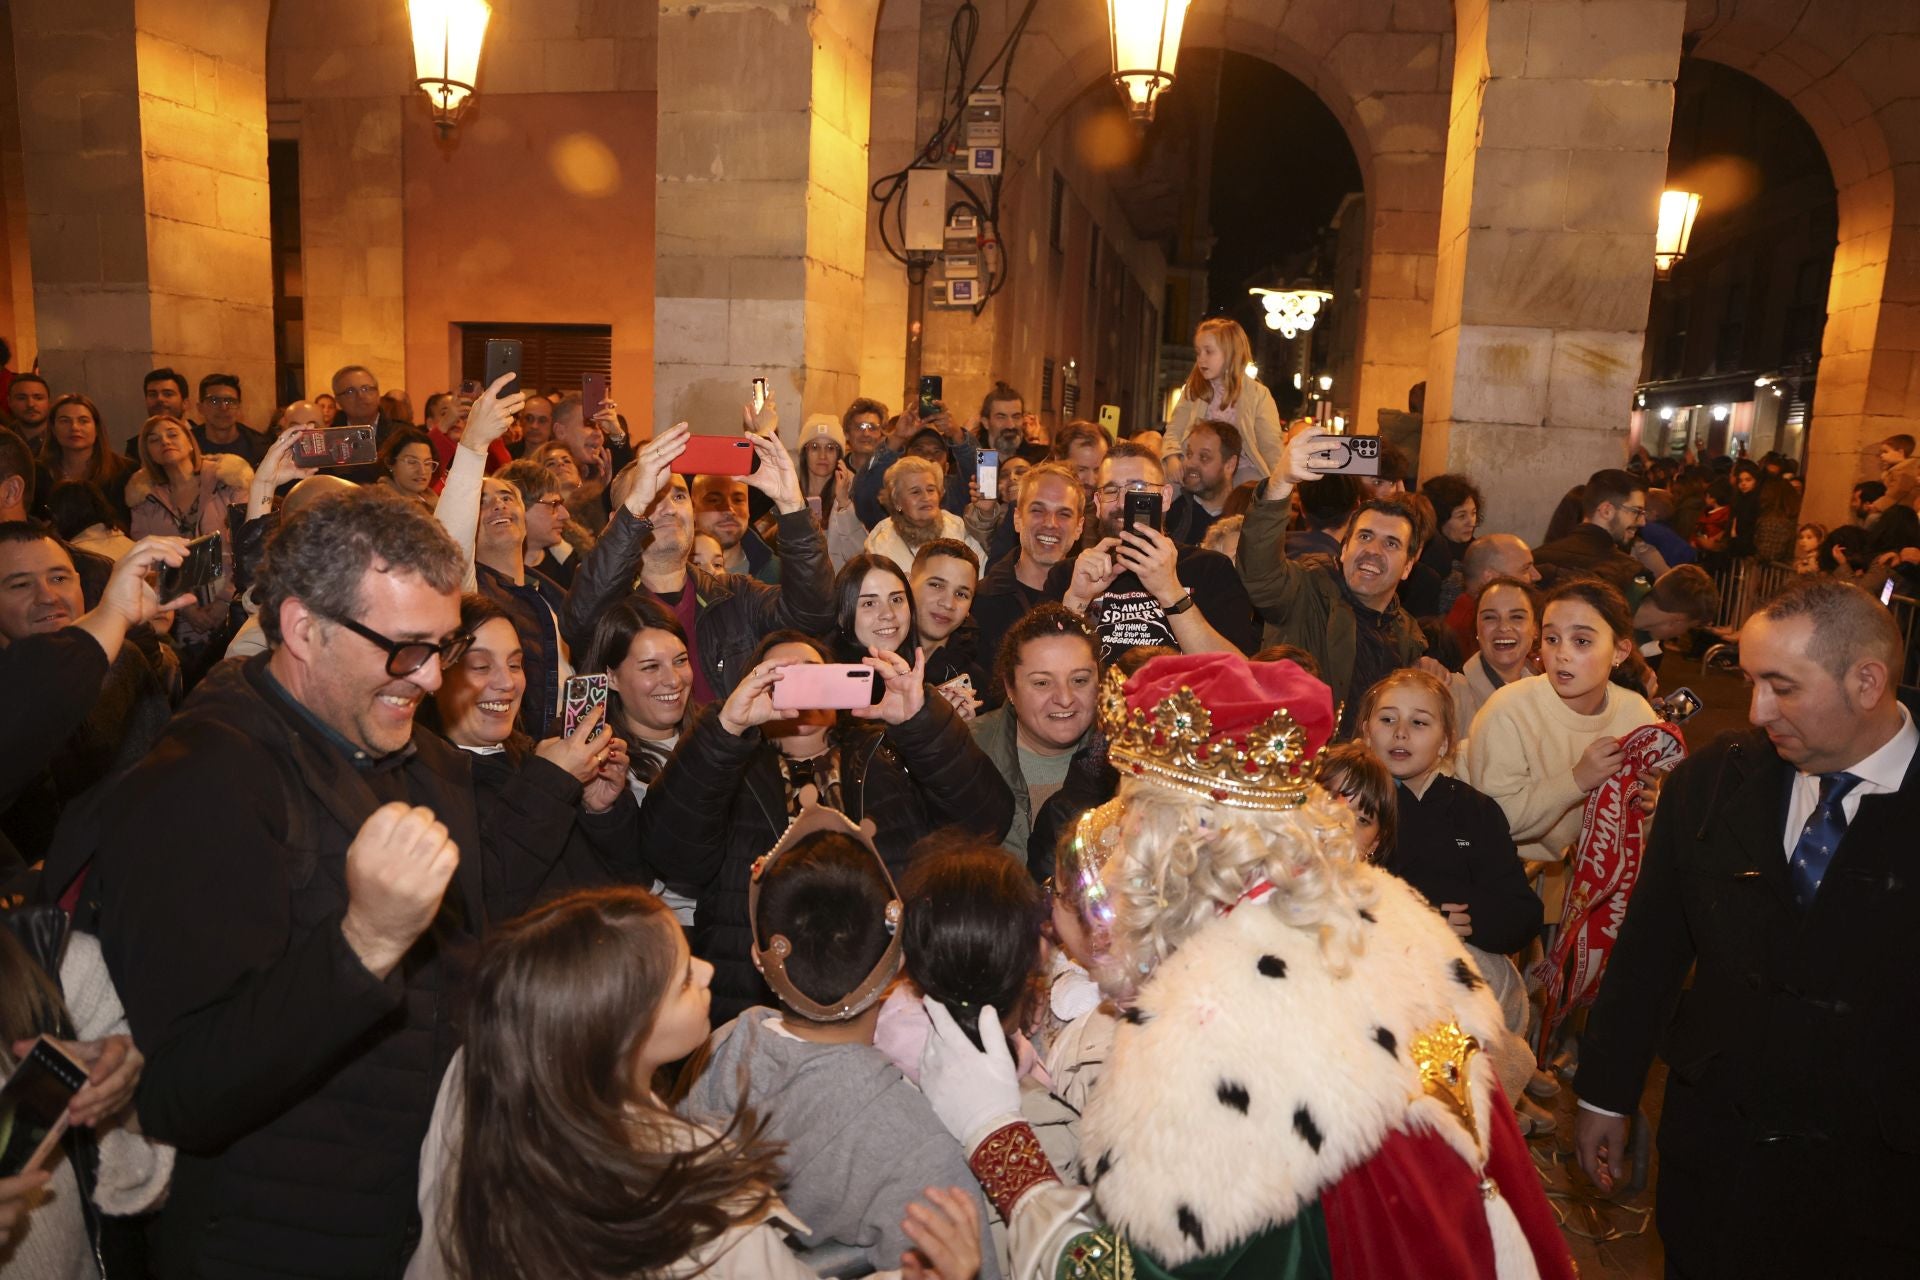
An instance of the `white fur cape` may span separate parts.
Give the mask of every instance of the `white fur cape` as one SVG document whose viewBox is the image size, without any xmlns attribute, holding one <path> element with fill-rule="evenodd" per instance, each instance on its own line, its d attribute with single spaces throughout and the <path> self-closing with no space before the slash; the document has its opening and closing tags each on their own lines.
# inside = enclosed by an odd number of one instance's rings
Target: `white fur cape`
<svg viewBox="0 0 1920 1280">
<path fill-rule="evenodd" d="M 1340 977 L 1325 962 L 1317 935 L 1286 924 L 1267 904 L 1246 903 L 1202 928 L 1159 966 L 1116 1034 L 1113 1054 L 1083 1121 L 1081 1161 L 1103 1219 L 1170 1268 L 1215 1253 L 1271 1225 L 1284 1224 L 1351 1168 L 1373 1154 L 1392 1130 L 1437 1130 L 1476 1172 L 1484 1165 L 1495 1080 L 1486 1054 L 1475 1054 L 1470 1072 L 1477 1136 L 1424 1088 L 1411 1051 L 1415 1038 L 1451 1021 L 1486 1046 L 1504 1032 L 1500 1010 L 1451 929 L 1415 892 L 1384 871 L 1356 868 L 1375 900 L 1365 911 L 1366 948 Z"/>
</svg>

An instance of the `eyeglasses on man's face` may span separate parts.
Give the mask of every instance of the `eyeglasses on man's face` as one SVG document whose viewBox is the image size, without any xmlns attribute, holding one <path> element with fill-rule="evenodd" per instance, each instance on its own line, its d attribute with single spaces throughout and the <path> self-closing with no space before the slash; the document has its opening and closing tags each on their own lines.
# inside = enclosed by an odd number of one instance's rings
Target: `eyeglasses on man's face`
<svg viewBox="0 0 1920 1280">
<path fill-rule="evenodd" d="M 475 638 L 466 632 L 456 633 L 439 642 L 415 641 L 395 641 L 350 618 L 325 614 L 318 614 L 379 648 L 387 654 L 386 673 L 395 678 L 404 678 L 417 672 L 437 656 L 442 671 L 459 662 L 471 646 Z"/>
</svg>

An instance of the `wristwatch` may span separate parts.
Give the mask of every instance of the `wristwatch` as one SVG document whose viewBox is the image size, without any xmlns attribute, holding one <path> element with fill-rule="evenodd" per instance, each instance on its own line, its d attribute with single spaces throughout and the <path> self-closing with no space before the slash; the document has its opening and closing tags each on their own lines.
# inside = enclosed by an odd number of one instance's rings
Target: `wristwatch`
<svg viewBox="0 0 1920 1280">
<path fill-rule="evenodd" d="M 1181 599 L 1169 606 L 1165 606 L 1163 611 L 1166 616 L 1171 617 L 1185 612 L 1194 607 L 1196 602 L 1193 591 L 1190 587 Z"/>
</svg>

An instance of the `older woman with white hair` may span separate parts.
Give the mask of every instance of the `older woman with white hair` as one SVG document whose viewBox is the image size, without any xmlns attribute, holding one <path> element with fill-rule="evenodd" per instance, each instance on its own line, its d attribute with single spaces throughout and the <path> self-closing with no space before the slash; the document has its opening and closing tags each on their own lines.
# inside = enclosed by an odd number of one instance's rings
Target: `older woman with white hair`
<svg viewBox="0 0 1920 1280">
<path fill-rule="evenodd" d="M 1101 907 L 1109 939 L 1101 981 L 1125 1006 L 1103 1074 L 1082 1118 L 1079 1164 L 1088 1187 L 1061 1184 L 1018 1111 L 1018 1086 L 1003 1036 L 982 1034 L 980 1050 L 936 1001 L 926 1003 L 935 1028 L 921 1065 L 921 1086 L 1010 1227 L 1014 1276 L 1253 1275 L 1285 1278 L 1406 1275 L 1571 1280 L 1574 1268 L 1483 1045 L 1502 1032 L 1501 1013 L 1446 921 L 1405 884 L 1356 856 L 1352 813 L 1312 782 L 1312 761 L 1336 727 L 1330 691 L 1291 662 L 1253 663 L 1235 653 L 1156 657 L 1130 678 L 1109 672 L 1099 711 L 1120 785 L 1115 799 L 1086 817 L 1094 838 L 1116 842 L 1097 893 L 1076 896 Z"/>
<path fill-rule="evenodd" d="M 962 542 L 986 563 L 986 553 L 960 517 L 940 507 L 946 479 L 939 465 L 919 456 L 906 456 L 893 463 L 883 477 L 882 490 L 891 514 L 874 527 L 864 541 L 864 551 L 893 559 L 903 573 L 910 573 L 916 551 L 926 543 L 943 538 Z"/>
</svg>

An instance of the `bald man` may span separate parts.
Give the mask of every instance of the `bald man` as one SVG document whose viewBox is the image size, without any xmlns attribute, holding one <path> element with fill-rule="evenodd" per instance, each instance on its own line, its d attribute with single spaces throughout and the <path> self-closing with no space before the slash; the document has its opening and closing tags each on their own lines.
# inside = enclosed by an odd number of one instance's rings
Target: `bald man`
<svg viewBox="0 0 1920 1280">
<path fill-rule="evenodd" d="M 1511 577 L 1531 585 L 1541 581 L 1529 545 L 1518 536 L 1502 533 L 1483 536 L 1470 543 L 1461 561 L 1464 589 L 1446 616 L 1446 625 L 1461 643 L 1461 653 L 1470 655 L 1476 651 L 1478 643 L 1475 622 L 1477 597 L 1486 584 L 1500 577 Z"/>
</svg>

